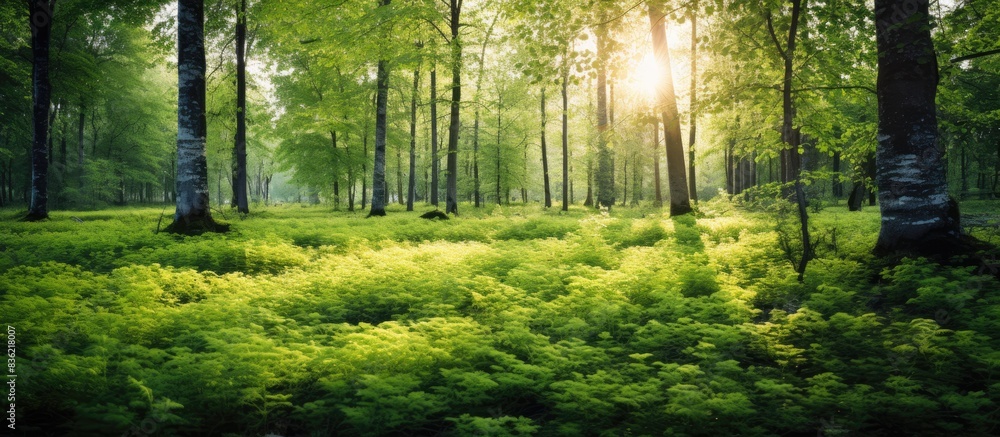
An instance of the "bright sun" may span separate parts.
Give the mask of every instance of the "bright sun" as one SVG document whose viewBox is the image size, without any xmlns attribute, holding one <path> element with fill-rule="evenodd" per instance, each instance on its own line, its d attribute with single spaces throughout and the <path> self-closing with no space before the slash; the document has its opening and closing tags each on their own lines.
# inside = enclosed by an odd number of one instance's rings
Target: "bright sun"
<svg viewBox="0 0 1000 437">
<path fill-rule="evenodd" d="M 635 66 L 632 72 L 631 77 L 636 92 L 646 98 L 651 102 L 655 100 L 657 91 L 656 86 L 661 79 L 663 74 L 663 68 L 656 60 L 652 53 L 647 53 Z"/>
</svg>

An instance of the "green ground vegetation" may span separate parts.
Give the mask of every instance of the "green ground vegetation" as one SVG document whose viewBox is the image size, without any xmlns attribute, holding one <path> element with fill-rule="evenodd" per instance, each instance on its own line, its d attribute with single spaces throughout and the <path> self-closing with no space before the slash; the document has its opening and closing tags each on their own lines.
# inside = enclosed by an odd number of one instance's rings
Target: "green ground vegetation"
<svg viewBox="0 0 1000 437">
<path fill-rule="evenodd" d="M 1000 415 L 1000 287 L 994 265 L 949 267 L 918 259 L 887 267 L 869 255 L 879 231 L 877 209 L 851 213 L 841 206 L 812 213 L 817 255 L 800 284 L 792 267 L 795 216 L 750 211 L 720 199 L 701 204 L 698 215 L 670 219 L 658 209 L 620 209 L 609 215 L 577 208 L 563 214 L 535 207 L 466 208 L 465 216 L 430 222 L 391 204 L 388 218 L 364 219 L 364 213 L 332 212 L 328 207 L 291 205 L 257 209 L 245 219 L 230 215 L 231 233 L 187 237 L 155 233 L 160 208 L 114 209 L 90 212 L 52 212 L 51 222 L 19 223 L 15 211 L 0 211 L 0 320 L 17 329 L 18 429 L 26 435 L 494 435 L 957 435 L 984 435 L 996 432 Z M 998 243 L 994 201 L 963 204 L 978 237 Z"/>
</svg>

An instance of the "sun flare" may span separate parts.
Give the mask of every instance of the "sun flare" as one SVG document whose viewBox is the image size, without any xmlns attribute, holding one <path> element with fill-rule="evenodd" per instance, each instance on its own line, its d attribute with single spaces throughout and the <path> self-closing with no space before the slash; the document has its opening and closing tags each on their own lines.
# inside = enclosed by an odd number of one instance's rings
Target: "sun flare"
<svg viewBox="0 0 1000 437">
<path fill-rule="evenodd" d="M 662 79 L 663 73 L 663 68 L 656 60 L 652 53 L 648 53 L 636 64 L 632 72 L 631 77 L 633 86 L 636 92 L 652 102 L 656 98 L 657 92 L 657 83 Z"/>
</svg>

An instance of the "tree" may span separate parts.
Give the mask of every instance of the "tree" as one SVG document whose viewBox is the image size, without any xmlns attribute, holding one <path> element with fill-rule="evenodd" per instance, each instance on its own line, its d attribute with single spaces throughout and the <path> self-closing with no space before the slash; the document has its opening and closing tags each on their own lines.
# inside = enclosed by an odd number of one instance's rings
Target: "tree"
<svg viewBox="0 0 1000 437">
<path fill-rule="evenodd" d="M 376 115 L 375 132 L 375 141 L 373 175 L 373 192 L 368 217 L 377 216 L 385 216 L 385 208 L 387 201 L 385 170 L 386 163 L 385 158 L 385 153 L 387 129 L 387 104 L 389 81 L 388 61 L 380 58 L 377 65 Z M 378 9 L 387 9 L 390 4 L 391 0 L 380 0 Z"/>
<path fill-rule="evenodd" d="M 452 89 L 451 108 L 448 143 L 446 197 L 446 213 L 458 215 L 457 191 L 458 157 L 458 147 L 460 128 L 461 81 L 462 61 L 462 47 L 460 37 L 461 22 L 460 21 L 463 4 L 463 0 L 449 0 L 449 17 L 448 21 L 450 32 L 450 38 L 449 43 L 451 47 Z"/>
<path fill-rule="evenodd" d="M 178 0 L 178 120 L 176 187 L 177 196 L 174 222 L 168 227 L 168 231 L 178 233 L 194 233 L 209 231 L 225 230 L 225 228 L 216 224 L 211 215 L 209 200 L 207 162 L 205 154 L 206 130 L 206 94 L 205 79 L 206 69 L 204 35 L 204 0 Z"/>
<path fill-rule="evenodd" d="M 236 60 L 237 88 L 236 117 L 237 121 L 235 143 L 236 166 L 233 183 L 234 195 L 238 212 L 245 214 L 249 212 L 248 199 L 246 129 L 246 66 L 247 26 L 247 7 L 246 0 L 240 0 L 237 9 L 236 40 Z"/>
<path fill-rule="evenodd" d="M 51 94 L 51 85 L 49 77 L 50 53 L 50 45 L 52 30 L 53 15 L 57 0 L 28 0 L 29 22 L 32 31 L 31 44 L 33 67 L 32 75 L 33 117 L 34 134 L 32 143 L 31 162 L 31 191 L 29 209 L 26 220 L 35 221 L 48 219 L 48 174 L 49 154 L 48 150 Z"/>
<path fill-rule="evenodd" d="M 883 255 L 901 252 L 920 255 L 935 255 L 945 251 L 956 251 L 961 245 L 958 206 L 949 196 L 942 151 L 939 146 L 936 106 L 938 75 L 937 59 L 930 33 L 929 0 L 875 0 L 876 31 L 879 59 L 877 84 L 879 125 L 876 175 L 882 220 L 875 252 Z"/>
<path fill-rule="evenodd" d="M 698 1 L 694 0 L 690 8 L 691 30 L 691 60 L 690 95 L 688 168 L 688 174 L 689 192 L 690 200 L 697 204 L 698 198 L 696 176 L 696 138 L 697 126 L 696 122 L 697 118 L 697 90 L 698 40 Z M 657 185 L 657 198 L 659 203 L 659 185 Z M 659 179 L 658 173 L 659 169 L 657 164 L 657 179 Z"/>
<path fill-rule="evenodd" d="M 670 194 L 670 212 L 671 216 L 687 214 L 692 211 L 689 199 L 689 191 L 685 171 L 683 147 L 681 141 L 680 123 L 673 83 L 669 53 L 667 45 L 664 13 L 650 2 L 649 9 L 649 18 L 653 47 L 656 59 L 660 64 L 663 72 L 657 87 L 657 91 L 662 121 L 664 125 L 664 136 L 666 147 L 668 174 L 668 186 Z"/>
</svg>

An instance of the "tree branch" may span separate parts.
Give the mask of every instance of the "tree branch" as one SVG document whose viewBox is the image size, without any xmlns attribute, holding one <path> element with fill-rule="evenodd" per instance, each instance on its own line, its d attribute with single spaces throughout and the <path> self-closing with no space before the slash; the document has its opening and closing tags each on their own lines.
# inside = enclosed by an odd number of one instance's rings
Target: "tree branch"
<svg viewBox="0 0 1000 437">
<path fill-rule="evenodd" d="M 996 49 L 972 54 L 954 58 L 949 61 L 952 63 L 956 63 L 977 58 L 982 57 L 998 54 L 1000 54 L 1000 49 Z"/>
<path fill-rule="evenodd" d="M 773 24 L 772 15 L 770 11 L 767 11 L 766 16 L 767 29 L 771 38 L 775 45 L 778 52 L 782 58 L 782 59 L 787 60 L 788 56 L 786 52 L 782 47 L 777 37 Z"/>
</svg>

